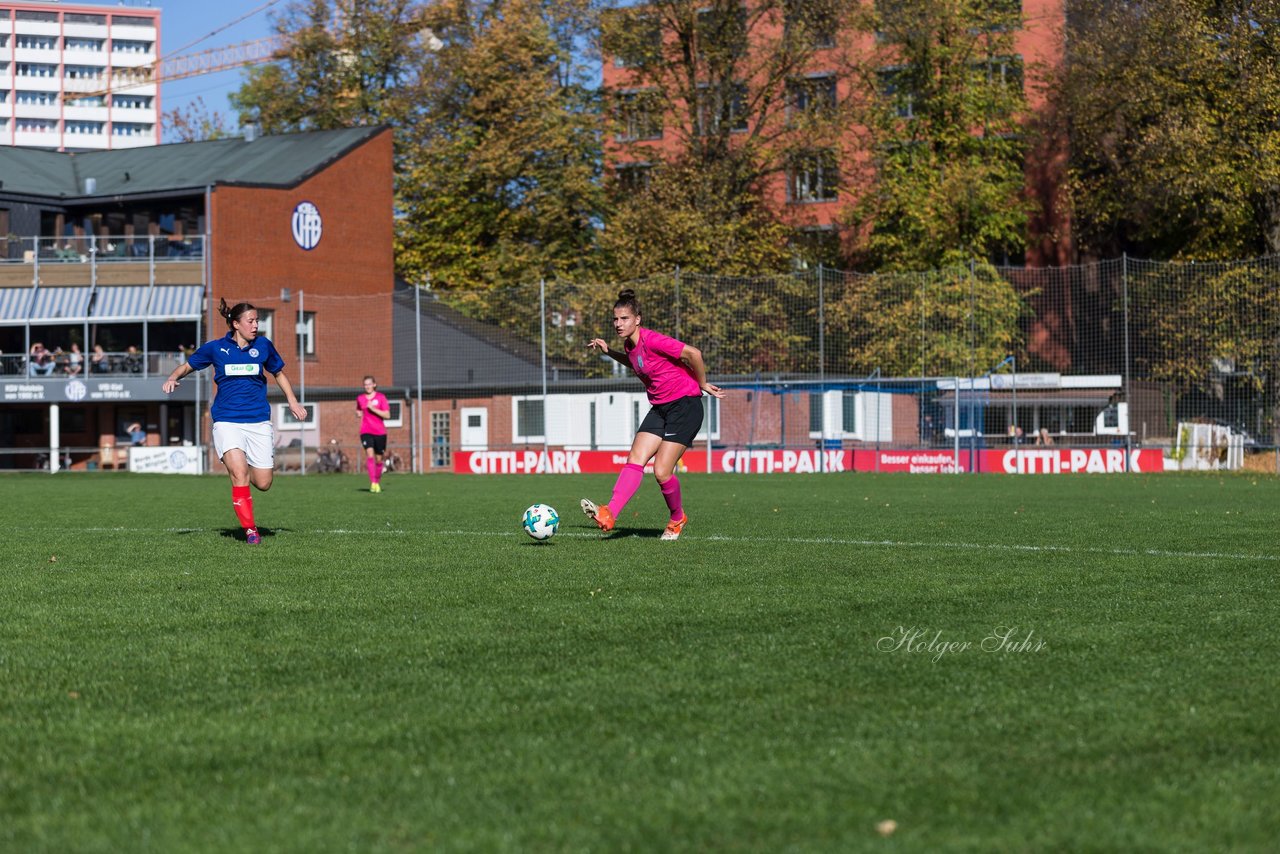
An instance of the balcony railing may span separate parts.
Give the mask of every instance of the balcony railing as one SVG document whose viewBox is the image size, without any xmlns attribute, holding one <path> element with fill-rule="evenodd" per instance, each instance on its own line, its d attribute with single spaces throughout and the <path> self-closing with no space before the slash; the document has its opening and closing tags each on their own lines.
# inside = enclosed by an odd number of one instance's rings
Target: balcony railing
<svg viewBox="0 0 1280 854">
<path fill-rule="evenodd" d="M 57 349 L 48 354 L 47 360 L 32 354 L 0 354 L 0 379 L 66 380 L 72 377 L 105 379 L 112 378 L 152 379 L 165 377 L 186 360 L 186 354 L 173 351 L 127 351 L 78 354 L 79 361 L 69 352 Z"/>
<path fill-rule="evenodd" d="M 207 241 L 203 235 L 188 236 L 164 235 L 78 236 L 58 238 L 0 237 L 0 288 L 38 284 L 55 285 L 100 283 L 105 284 L 203 284 Z"/>
</svg>

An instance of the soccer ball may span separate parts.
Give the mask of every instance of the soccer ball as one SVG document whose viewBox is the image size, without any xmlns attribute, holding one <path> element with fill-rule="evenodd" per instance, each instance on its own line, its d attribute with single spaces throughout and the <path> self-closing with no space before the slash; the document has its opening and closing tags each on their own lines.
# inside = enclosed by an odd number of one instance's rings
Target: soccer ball
<svg viewBox="0 0 1280 854">
<path fill-rule="evenodd" d="M 536 540 L 546 540 L 550 538 L 556 533 L 559 523 L 559 517 L 555 510 L 549 506 L 540 504 L 532 504 L 524 513 L 522 523 L 524 530 L 528 535 Z"/>
</svg>

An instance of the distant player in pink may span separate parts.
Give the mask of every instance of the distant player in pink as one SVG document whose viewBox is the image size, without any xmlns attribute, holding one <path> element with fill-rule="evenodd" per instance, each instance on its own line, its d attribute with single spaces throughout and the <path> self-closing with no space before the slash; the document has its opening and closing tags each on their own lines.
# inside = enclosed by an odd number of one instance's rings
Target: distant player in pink
<svg viewBox="0 0 1280 854">
<path fill-rule="evenodd" d="M 704 413 L 701 397 L 704 392 L 718 398 L 724 398 L 724 391 L 706 381 L 706 365 L 698 348 L 640 326 L 642 313 L 634 291 L 626 288 L 620 292 L 613 310 L 613 326 L 622 343 L 622 351 L 614 351 L 603 338 L 590 340 L 588 348 L 602 352 L 630 368 L 644 384 L 652 408 L 643 420 L 631 447 L 628 461 L 618 477 L 608 505 L 600 506 L 585 498 L 581 503 L 583 509 L 605 533 L 612 530 L 619 514 L 643 481 L 644 466 L 652 459 L 655 478 L 670 511 L 670 520 L 661 538 L 665 540 L 677 540 L 688 520 L 682 505 L 680 485 L 675 473 L 676 465 L 701 428 Z"/>
<path fill-rule="evenodd" d="M 373 376 L 364 376 L 363 381 L 364 392 L 358 396 L 356 401 L 357 411 L 361 415 L 360 436 L 361 445 L 366 450 L 366 466 L 370 482 L 370 493 L 381 493 L 380 479 L 383 469 L 383 462 L 386 452 L 387 430 L 384 421 L 391 416 L 389 404 L 385 395 L 377 391 L 377 385 Z"/>
</svg>

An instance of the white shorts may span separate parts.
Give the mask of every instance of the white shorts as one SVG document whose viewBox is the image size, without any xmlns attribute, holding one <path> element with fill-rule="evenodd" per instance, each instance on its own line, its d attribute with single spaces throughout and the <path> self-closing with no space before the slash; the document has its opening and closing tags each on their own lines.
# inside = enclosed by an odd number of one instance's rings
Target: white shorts
<svg viewBox="0 0 1280 854">
<path fill-rule="evenodd" d="M 220 461 L 228 450 L 239 449 L 244 452 L 248 463 L 252 468 L 272 469 L 274 462 L 274 431 L 270 420 L 256 423 L 213 422 L 213 441 Z"/>
</svg>

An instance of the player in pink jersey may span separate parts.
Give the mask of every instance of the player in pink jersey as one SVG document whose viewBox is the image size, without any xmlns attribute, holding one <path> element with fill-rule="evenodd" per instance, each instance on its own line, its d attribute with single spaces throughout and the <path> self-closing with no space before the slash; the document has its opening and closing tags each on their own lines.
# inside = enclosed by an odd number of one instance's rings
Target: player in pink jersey
<svg viewBox="0 0 1280 854">
<path fill-rule="evenodd" d="M 364 376 L 363 381 L 364 392 L 358 396 L 356 402 L 357 412 L 361 415 L 360 436 L 361 445 L 366 450 L 366 466 L 370 482 L 370 493 L 381 493 L 380 478 L 386 451 L 387 431 L 385 420 L 390 417 L 390 408 L 386 396 L 377 391 L 377 385 L 373 376 Z"/>
<path fill-rule="evenodd" d="M 700 351 L 694 347 L 640 325 L 642 314 L 634 290 L 623 289 L 613 308 L 613 327 L 622 344 L 622 351 L 614 351 L 604 339 L 592 339 L 587 347 L 602 352 L 631 369 L 644 384 L 652 408 L 643 420 L 632 445 L 627 463 L 618 476 L 608 505 L 598 505 L 586 498 L 581 503 L 583 509 L 605 533 L 613 529 L 617 517 L 643 481 L 644 466 L 653 460 L 655 478 L 670 511 L 670 520 L 662 536 L 662 540 L 677 540 L 688 520 L 683 508 L 679 481 L 675 473 L 676 465 L 701 428 L 704 413 L 701 397 L 704 392 L 718 398 L 724 398 L 724 391 L 706 380 L 706 366 Z"/>
</svg>

